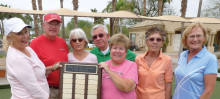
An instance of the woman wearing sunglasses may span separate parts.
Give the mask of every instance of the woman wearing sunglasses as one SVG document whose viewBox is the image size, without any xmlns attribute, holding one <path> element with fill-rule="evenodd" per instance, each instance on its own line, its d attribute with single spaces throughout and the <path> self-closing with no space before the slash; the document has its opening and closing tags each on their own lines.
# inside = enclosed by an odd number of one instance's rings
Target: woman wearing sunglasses
<svg viewBox="0 0 220 99">
<path fill-rule="evenodd" d="M 87 63 L 98 63 L 97 61 L 97 57 L 93 54 L 85 51 L 85 49 L 88 43 L 88 40 L 85 33 L 82 29 L 78 28 L 79 29 L 75 29 L 71 31 L 69 36 L 70 44 L 73 50 L 73 52 L 68 53 L 68 62 L 72 62 Z"/>
<path fill-rule="evenodd" d="M 147 30 L 145 34 L 146 44 L 148 48 L 148 51 L 143 54 L 136 57 L 135 62 L 137 63 L 138 71 L 138 76 L 139 82 L 136 89 L 137 95 L 137 99 L 170 99 L 171 97 L 171 84 L 173 76 L 172 73 L 172 66 L 171 57 L 170 57 L 167 55 L 162 54 L 161 50 L 161 46 L 162 47 L 166 37 L 166 33 L 161 27 L 157 26 L 153 26 Z"/>
</svg>

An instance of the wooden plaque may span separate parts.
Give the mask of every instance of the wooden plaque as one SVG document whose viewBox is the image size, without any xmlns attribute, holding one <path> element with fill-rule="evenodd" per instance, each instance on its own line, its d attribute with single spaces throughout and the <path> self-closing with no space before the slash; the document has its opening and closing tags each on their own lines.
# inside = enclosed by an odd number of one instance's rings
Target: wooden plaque
<svg viewBox="0 0 220 99">
<path fill-rule="evenodd" d="M 65 62 L 61 62 L 62 66 L 62 67 L 60 70 L 60 83 L 59 88 L 60 94 L 59 99 L 101 99 L 101 76 L 102 78 L 101 70 L 102 69 L 98 68 L 98 64 L 81 63 Z"/>
</svg>

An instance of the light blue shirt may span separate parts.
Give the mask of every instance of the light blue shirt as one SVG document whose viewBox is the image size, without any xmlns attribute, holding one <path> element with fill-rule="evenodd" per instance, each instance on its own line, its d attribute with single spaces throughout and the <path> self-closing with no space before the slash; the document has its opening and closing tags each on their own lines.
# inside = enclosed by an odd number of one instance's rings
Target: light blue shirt
<svg viewBox="0 0 220 99">
<path fill-rule="evenodd" d="M 208 51 L 207 50 L 205 46 L 203 46 L 203 49 L 193 57 L 190 59 L 188 63 L 187 64 L 187 59 L 189 51 L 190 50 L 185 51 L 181 53 L 178 62 L 178 66 L 175 71 L 174 73 L 175 75 L 175 89 L 173 97 L 173 99 L 199 99 L 202 94 L 204 91 L 204 75 L 207 74 L 217 74 L 218 64 L 216 56 L 211 53 Z"/>
</svg>

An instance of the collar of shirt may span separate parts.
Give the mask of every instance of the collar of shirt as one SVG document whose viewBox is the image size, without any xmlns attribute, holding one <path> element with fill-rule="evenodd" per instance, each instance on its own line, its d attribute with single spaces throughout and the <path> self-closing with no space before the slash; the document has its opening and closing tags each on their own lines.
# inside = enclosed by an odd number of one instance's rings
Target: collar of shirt
<svg viewBox="0 0 220 99">
<path fill-rule="evenodd" d="M 197 57 L 200 58 L 204 57 L 204 55 L 207 50 L 205 46 L 202 46 L 202 50 L 193 57 Z M 188 57 L 189 50 L 186 51 L 184 56 L 187 57 Z"/>
<path fill-rule="evenodd" d="M 141 55 L 141 59 L 145 60 L 144 59 L 144 57 L 150 52 L 149 51 L 145 52 L 145 53 Z M 158 59 L 162 59 L 162 51 L 160 51 Z"/>
</svg>

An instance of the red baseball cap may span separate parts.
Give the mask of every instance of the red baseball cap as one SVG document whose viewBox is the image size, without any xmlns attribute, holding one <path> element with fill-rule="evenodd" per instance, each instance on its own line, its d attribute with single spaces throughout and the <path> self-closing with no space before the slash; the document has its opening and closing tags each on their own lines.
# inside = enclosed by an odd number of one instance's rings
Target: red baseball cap
<svg viewBox="0 0 220 99">
<path fill-rule="evenodd" d="M 44 21 L 49 22 L 54 21 L 52 20 L 56 20 L 60 22 L 61 23 L 62 22 L 60 16 L 58 14 L 54 13 L 48 13 L 50 14 L 46 14 L 44 17 Z"/>
</svg>

